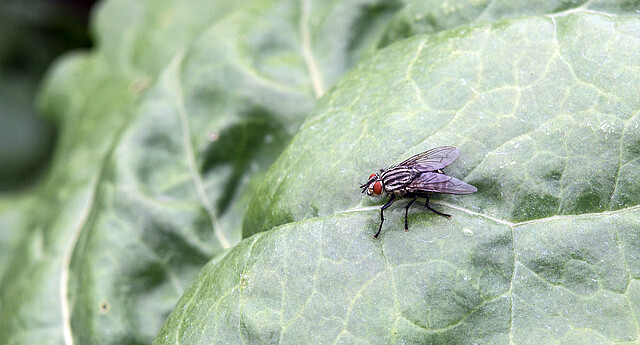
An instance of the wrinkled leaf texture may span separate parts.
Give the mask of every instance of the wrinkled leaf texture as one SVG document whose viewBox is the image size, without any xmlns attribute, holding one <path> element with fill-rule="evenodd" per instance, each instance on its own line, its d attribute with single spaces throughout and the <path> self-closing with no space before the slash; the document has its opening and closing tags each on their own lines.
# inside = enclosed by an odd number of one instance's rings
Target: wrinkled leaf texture
<svg viewBox="0 0 640 345">
<path fill-rule="evenodd" d="M 640 339 L 640 263 L 640 169 L 640 72 L 640 22 L 634 10 L 625 15 L 625 5 L 591 3 L 543 15 L 528 15 L 487 23 L 480 22 L 437 33 L 407 38 L 393 43 L 359 63 L 324 96 L 268 173 L 253 198 L 242 229 L 248 238 L 206 266 L 176 306 L 154 344 L 302 343 L 513 344 L 563 343 L 568 344 L 637 343 Z M 387 210 L 384 231 L 378 240 L 371 239 L 378 227 L 381 200 L 365 197 L 357 187 L 370 173 L 423 150 L 440 145 L 456 145 L 463 154 L 446 171 L 478 187 L 478 193 L 468 196 L 439 196 L 433 206 L 453 215 L 450 220 L 414 206 L 409 215 L 410 232 L 403 232 L 404 202 Z"/>
</svg>

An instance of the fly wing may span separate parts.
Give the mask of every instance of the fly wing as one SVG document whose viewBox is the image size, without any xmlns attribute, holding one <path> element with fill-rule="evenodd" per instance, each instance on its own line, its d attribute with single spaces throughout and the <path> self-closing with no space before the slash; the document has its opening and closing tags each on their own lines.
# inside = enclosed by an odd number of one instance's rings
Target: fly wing
<svg viewBox="0 0 640 345">
<path fill-rule="evenodd" d="M 442 169 L 454 161 L 458 157 L 460 152 L 457 148 L 450 146 L 442 146 L 417 154 L 398 164 L 398 166 L 413 166 L 422 171 L 434 171 Z"/>
<path fill-rule="evenodd" d="M 412 181 L 406 188 L 408 192 L 415 193 L 441 193 L 461 195 L 467 194 L 471 194 L 477 191 L 477 188 L 460 180 L 453 177 L 435 172 L 427 172 L 421 174 Z"/>
</svg>

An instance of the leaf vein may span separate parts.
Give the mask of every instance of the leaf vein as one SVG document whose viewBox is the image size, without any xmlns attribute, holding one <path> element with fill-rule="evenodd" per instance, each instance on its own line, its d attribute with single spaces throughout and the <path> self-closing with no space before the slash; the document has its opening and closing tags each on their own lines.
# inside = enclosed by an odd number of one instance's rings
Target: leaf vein
<svg viewBox="0 0 640 345">
<path fill-rule="evenodd" d="M 196 166 L 195 155 L 193 144 L 191 140 L 191 133 L 189 120 L 184 102 L 184 92 L 180 78 L 176 75 L 176 105 L 182 130 L 183 144 L 185 148 L 190 174 L 196 190 L 199 200 L 206 211 L 210 219 L 214 233 L 223 248 L 227 249 L 231 247 L 230 243 L 227 239 L 220 225 L 216 214 L 211 203 L 207 197 L 202 178 Z M 175 59 L 173 63 L 178 64 L 182 59 L 182 55 Z"/>
<path fill-rule="evenodd" d="M 323 95 L 324 89 L 321 75 L 316 63 L 311 46 L 311 42 L 309 28 L 309 16 L 311 9 L 310 10 L 311 5 L 309 0 L 301 0 L 301 13 L 299 26 L 302 44 L 302 52 L 310 77 L 315 96 L 319 98 Z"/>
</svg>

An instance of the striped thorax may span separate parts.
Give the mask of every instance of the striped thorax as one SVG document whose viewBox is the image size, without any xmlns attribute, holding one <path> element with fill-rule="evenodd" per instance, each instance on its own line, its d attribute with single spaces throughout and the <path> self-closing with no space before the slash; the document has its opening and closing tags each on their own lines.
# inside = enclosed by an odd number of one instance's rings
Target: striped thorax
<svg viewBox="0 0 640 345">
<path fill-rule="evenodd" d="M 415 177 L 417 174 L 417 170 L 409 167 L 395 166 L 381 172 L 380 178 L 384 187 L 385 192 L 395 194 L 401 196 L 404 194 L 404 187 L 408 185 Z"/>
</svg>

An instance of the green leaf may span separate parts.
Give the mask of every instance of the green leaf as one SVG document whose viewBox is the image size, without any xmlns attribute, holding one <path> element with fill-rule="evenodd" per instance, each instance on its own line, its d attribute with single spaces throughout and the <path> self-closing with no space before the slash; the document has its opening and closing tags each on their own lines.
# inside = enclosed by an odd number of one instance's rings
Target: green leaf
<svg viewBox="0 0 640 345">
<path fill-rule="evenodd" d="M 137 2 L 114 0 L 103 4 L 93 25 L 98 40 L 96 50 L 67 56 L 51 71 L 40 100 L 42 109 L 61 124 L 61 133 L 50 173 L 34 195 L 35 202 L 19 214 L 30 215 L 20 232 L 25 232 L 6 266 L 0 286 L 0 338 L 9 343 L 149 343 L 193 276 L 213 257 L 240 241 L 243 218 L 252 195 L 265 173 L 321 94 L 358 59 L 372 49 L 383 28 L 382 23 L 360 27 L 358 37 L 351 37 L 352 29 L 369 17 L 389 17 L 386 7 L 367 0 L 342 3 L 283 1 L 171 1 Z"/>
<path fill-rule="evenodd" d="M 2 275 L 10 260 L 13 248 L 17 245 L 21 234 L 13 230 L 24 228 L 29 216 L 25 211 L 29 209 L 34 202 L 32 195 L 24 194 L 20 196 L 12 195 L 4 195 L 0 200 L 0 275 Z M 2 309 L 1 300 L 0 301 L 0 310 Z"/>
<path fill-rule="evenodd" d="M 637 208 L 614 214 L 566 217 L 516 224 L 498 221 L 462 210 L 448 209 L 455 216 L 450 220 L 423 212 L 410 215 L 410 233 L 402 231 L 403 210 L 395 209 L 387 214 L 389 229 L 378 241 L 371 238 L 378 221 L 376 209 L 355 210 L 289 224 L 254 236 L 242 242 L 222 259 L 207 266 L 170 316 L 155 344 L 194 343 L 224 344 L 235 343 L 448 343 L 526 343 L 591 343 L 637 340 L 638 285 L 636 280 L 640 267 L 637 263 L 639 212 Z"/>
<path fill-rule="evenodd" d="M 154 343 L 518 343 L 630 343 L 639 341 L 640 269 L 635 259 L 640 255 L 640 177 L 637 172 L 640 149 L 640 102 L 636 91 L 640 86 L 640 22 L 637 17 L 577 9 L 546 16 L 533 16 L 476 25 L 396 42 L 360 63 L 322 99 L 269 172 L 254 197 L 244 222 L 244 235 L 253 235 L 203 269 L 171 314 Z M 385 226 L 379 240 L 371 239 L 378 227 L 380 201 L 361 194 L 358 187 L 370 173 L 423 150 L 440 145 L 455 145 L 463 154 L 446 172 L 479 187 L 473 196 L 436 196 L 433 206 L 454 216 L 450 220 L 416 207 L 409 212 L 409 232 L 403 231 L 404 203 L 398 202 L 385 212 Z"/>
<path fill-rule="evenodd" d="M 559 13 L 564 11 L 579 10 L 588 10 L 627 15 L 636 11 L 638 5 L 632 1 L 587 0 L 559 0 L 537 1 L 522 0 L 502 1 L 480 0 L 459 0 L 454 3 L 438 0 L 403 0 L 403 7 L 393 14 L 378 45 L 383 47 L 401 39 L 424 33 L 431 34 L 461 26 L 468 25 L 472 23 L 493 22 L 508 18 Z"/>
</svg>

